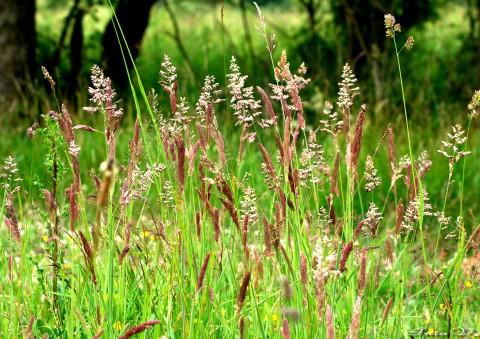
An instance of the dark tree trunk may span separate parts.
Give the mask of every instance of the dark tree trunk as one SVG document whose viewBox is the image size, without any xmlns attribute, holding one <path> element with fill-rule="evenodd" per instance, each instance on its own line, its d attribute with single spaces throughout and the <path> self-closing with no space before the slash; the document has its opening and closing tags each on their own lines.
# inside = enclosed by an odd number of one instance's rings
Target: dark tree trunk
<svg viewBox="0 0 480 339">
<path fill-rule="evenodd" d="M 369 63 L 372 51 L 372 46 L 375 46 L 382 50 L 386 40 L 385 36 L 385 32 L 382 28 L 384 24 L 384 15 L 388 13 L 393 14 L 402 25 L 402 30 L 405 30 L 420 23 L 425 21 L 434 14 L 434 9 L 431 0 L 405 0 L 401 1 L 381 0 L 338 0 L 333 7 L 335 16 L 335 21 L 338 25 L 343 30 L 342 34 L 348 47 L 347 54 L 347 59 L 356 61 L 356 68 L 360 68 Z"/>
<path fill-rule="evenodd" d="M 117 27 L 118 39 L 115 30 L 116 26 L 116 22 L 113 16 L 106 28 L 102 38 L 103 46 L 103 56 L 105 69 L 106 73 L 110 76 L 115 85 L 121 88 L 125 88 L 128 79 L 122 54 L 119 43 L 119 39 L 127 62 L 128 69 L 131 69 L 132 64 L 126 48 L 127 46 L 134 60 L 138 56 L 141 43 L 143 36 L 148 25 L 150 11 L 156 0 L 120 0 L 117 5 L 116 10 L 116 15 L 126 41 L 126 46 L 120 32 Z"/>
<path fill-rule="evenodd" d="M 34 19 L 35 9 L 35 0 L 0 0 L 0 107 L 4 109 L 13 109 L 19 100 L 21 93 L 31 78 L 35 69 L 35 23 Z"/>
<path fill-rule="evenodd" d="M 83 33 L 83 18 L 85 13 L 83 9 L 78 9 L 76 14 L 71 37 L 70 44 L 70 80 L 68 86 L 68 91 L 71 98 L 75 100 L 75 95 L 78 88 L 79 75 L 81 71 L 82 65 L 84 40 Z"/>
<path fill-rule="evenodd" d="M 253 46 L 252 38 L 250 32 L 250 25 L 248 19 L 247 11 L 246 6 L 246 0 L 240 0 L 239 5 L 241 11 L 242 17 L 242 21 L 244 32 L 246 42 L 248 50 L 250 57 L 250 63 L 251 65 L 255 64 L 256 59 L 255 50 Z"/>
</svg>

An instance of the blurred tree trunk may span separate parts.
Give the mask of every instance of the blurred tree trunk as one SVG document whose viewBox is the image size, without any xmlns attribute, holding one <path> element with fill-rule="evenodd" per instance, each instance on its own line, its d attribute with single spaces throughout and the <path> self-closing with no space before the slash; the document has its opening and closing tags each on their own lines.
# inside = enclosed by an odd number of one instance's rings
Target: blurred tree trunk
<svg viewBox="0 0 480 339">
<path fill-rule="evenodd" d="M 246 42 L 249 54 L 250 54 L 250 63 L 251 65 L 255 64 L 256 58 L 255 52 L 250 32 L 250 25 L 248 20 L 248 16 L 246 8 L 246 0 L 240 0 L 239 2 L 239 6 L 241 11 L 243 28 Z"/>
<path fill-rule="evenodd" d="M 0 0 L 0 108 L 13 109 L 20 96 L 22 91 L 28 83 L 34 73 L 35 67 L 35 23 L 34 19 L 35 9 L 35 0 Z"/>
<path fill-rule="evenodd" d="M 384 15 L 388 13 L 393 14 L 402 25 L 402 31 L 419 24 L 429 19 L 436 12 L 431 0 L 406 0 L 402 1 L 380 0 L 340 0 L 338 1 L 332 1 L 336 24 L 342 29 L 342 35 L 347 47 L 346 54 L 348 60 L 356 61 L 357 66 L 362 67 L 370 63 L 373 45 L 382 51 L 386 40 L 385 35 L 385 31 L 380 28 L 384 26 Z"/>
<path fill-rule="evenodd" d="M 318 2 L 314 0 L 299 0 L 300 3 L 303 7 L 306 12 L 308 19 L 310 32 L 312 36 L 316 34 L 317 16 L 317 10 L 318 10 L 320 6 L 320 2 L 318 0 Z"/>
<path fill-rule="evenodd" d="M 115 85 L 124 89 L 128 79 L 122 54 L 119 44 L 121 44 L 129 70 L 133 66 L 128 53 L 127 48 L 130 52 L 134 60 L 138 55 L 142 39 L 148 25 L 150 11 L 156 0 L 119 0 L 115 11 L 118 22 L 125 38 L 124 41 L 113 15 L 105 30 L 102 38 L 104 63 L 106 73 L 110 76 Z M 119 37 L 117 38 L 117 32 Z"/>
<path fill-rule="evenodd" d="M 167 0 L 161 0 L 169 16 L 173 29 L 173 33 L 168 33 L 176 43 L 179 50 L 183 58 L 186 65 L 188 66 L 193 82 L 196 83 L 197 81 L 195 74 L 194 68 L 188 53 L 186 49 L 182 39 L 180 30 L 180 26 L 175 15 L 175 12 L 172 8 L 170 2 Z"/>
<path fill-rule="evenodd" d="M 69 95 L 72 99 L 77 100 L 75 95 L 78 88 L 79 78 L 82 66 L 83 54 L 84 41 L 83 32 L 83 20 L 85 13 L 84 9 L 79 8 L 76 13 L 70 41 L 70 80 L 68 86 L 68 91 Z"/>
</svg>

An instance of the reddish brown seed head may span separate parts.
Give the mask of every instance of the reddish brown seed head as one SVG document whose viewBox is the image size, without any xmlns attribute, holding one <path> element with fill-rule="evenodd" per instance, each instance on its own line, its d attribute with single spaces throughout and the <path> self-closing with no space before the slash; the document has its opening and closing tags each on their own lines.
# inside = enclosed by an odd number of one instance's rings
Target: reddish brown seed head
<svg viewBox="0 0 480 339">
<path fill-rule="evenodd" d="M 250 280 L 251 276 L 251 272 L 249 271 L 247 272 L 246 272 L 243 278 L 242 282 L 237 299 L 237 311 L 239 314 L 243 306 L 246 296 L 247 290 Z"/>
</svg>

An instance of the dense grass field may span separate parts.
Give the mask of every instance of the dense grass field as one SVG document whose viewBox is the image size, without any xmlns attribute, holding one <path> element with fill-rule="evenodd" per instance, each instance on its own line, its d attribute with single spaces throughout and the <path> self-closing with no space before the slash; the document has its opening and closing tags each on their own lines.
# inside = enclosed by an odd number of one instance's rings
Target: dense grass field
<svg viewBox="0 0 480 339">
<path fill-rule="evenodd" d="M 1 171 L 0 245 L 4 253 L 0 259 L 0 333 L 1 337 L 100 338 L 142 336 L 146 338 L 336 338 L 455 336 L 480 334 L 480 280 L 478 269 L 480 262 L 478 144 L 476 117 L 480 114 L 480 91 L 473 92 L 451 121 L 411 120 L 409 96 L 403 84 L 410 79 L 402 71 L 409 63 L 410 39 L 399 31 L 393 17 L 385 15 L 385 28 L 392 64 L 396 66 L 397 82 L 385 85 L 402 100 L 392 120 L 372 119 L 372 108 L 362 103 L 362 95 L 370 89 L 360 88 L 354 71 L 346 62 L 338 82 L 338 95 L 322 102 L 315 124 L 305 124 L 304 106 L 312 102 L 302 94 L 309 91 L 308 67 L 288 59 L 288 52 L 272 51 L 269 27 L 259 11 L 260 42 L 271 64 L 268 85 L 254 83 L 243 71 L 234 57 L 218 55 L 226 59 L 225 69 L 215 76 L 206 76 L 197 92 L 182 91 L 182 65 L 164 55 L 155 91 L 144 88 L 143 74 L 153 66 L 139 60 L 139 68 L 131 70 L 131 96 L 119 99 L 109 79 L 98 66 L 91 67 L 88 107 L 77 113 L 58 96 L 55 76 L 43 70 L 50 97 L 45 113 L 35 126 L 3 129 Z"/>
</svg>

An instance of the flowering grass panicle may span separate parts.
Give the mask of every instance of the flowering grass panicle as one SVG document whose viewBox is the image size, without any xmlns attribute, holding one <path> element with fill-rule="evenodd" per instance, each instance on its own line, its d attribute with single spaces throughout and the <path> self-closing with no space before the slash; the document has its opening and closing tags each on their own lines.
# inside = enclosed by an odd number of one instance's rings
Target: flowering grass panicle
<svg viewBox="0 0 480 339">
<path fill-rule="evenodd" d="M 14 193 L 20 190 L 20 185 L 23 179 L 19 176 L 19 172 L 16 160 L 11 154 L 6 158 L 5 158 L 1 173 L 0 174 L 0 179 L 1 187 L 7 192 Z"/>
<path fill-rule="evenodd" d="M 404 48 L 408 49 L 406 50 L 410 50 L 412 49 L 414 44 L 414 40 L 413 36 L 409 36 L 406 41 L 404 45 Z"/>
<path fill-rule="evenodd" d="M 230 93 L 230 101 L 233 111 L 233 113 L 237 119 L 237 124 L 244 126 L 244 128 L 249 128 L 254 124 L 255 120 L 261 113 L 260 109 L 261 109 L 260 101 L 253 98 L 253 86 L 246 86 L 247 75 L 242 75 L 240 72 L 240 68 L 237 63 L 236 59 L 232 56 L 230 63 L 230 73 L 227 74 L 228 84 L 227 86 Z"/>
<path fill-rule="evenodd" d="M 480 114 L 480 90 L 476 90 L 473 95 L 471 100 L 467 107 L 470 113 L 471 118 L 474 118 L 479 116 Z"/>
<path fill-rule="evenodd" d="M 214 105 L 223 101 L 225 101 L 219 97 L 222 93 L 220 86 L 216 81 L 215 76 L 209 75 L 205 77 L 203 86 L 201 91 L 200 96 L 197 102 L 195 110 L 198 118 L 202 123 L 211 122 L 216 126 L 216 120 L 210 121 L 213 117 L 209 117 L 208 114 L 213 116 L 213 109 Z M 209 112 L 210 109 L 212 112 Z"/>
<path fill-rule="evenodd" d="M 449 160 L 450 166 L 452 166 L 462 158 L 467 155 L 471 153 L 470 151 L 464 151 L 463 146 L 467 139 L 465 132 L 462 127 L 458 124 L 452 126 L 451 132 L 447 133 L 448 141 L 441 141 L 444 148 L 443 150 L 438 150 L 439 153 L 443 155 Z"/>
<path fill-rule="evenodd" d="M 369 154 L 366 159 L 364 178 L 366 183 L 365 184 L 365 189 L 367 192 L 371 192 L 381 184 L 381 180 L 378 176 L 377 172 L 378 172 L 374 165 L 373 159 Z"/>
<path fill-rule="evenodd" d="M 327 100 L 324 104 L 324 108 L 321 113 L 323 118 L 320 121 L 320 130 L 324 131 L 333 135 L 335 135 L 342 130 L 343 124 L 343 120 L 339 118 L 338 114 L 335 110 L 331 102 Z"/>
<path fill-rule="evenodd" d="M 302 151 L 300 157 L 300 161 L 301 167 L 299 171 L 299 176 L 301 185 L 308 186 L 308 183 L 316 184 L 320 183 L 321 175 L 329 175 L 329 168 L 325 161 L 323 148 L 321 144 L 318 143 L 315 131 L 311 131 L 309 135 L 306 147 Z"/>
<path fill-rule="evenodd" d="M 46 67 L 42 66 L 41 67 L 42 73 L 44 77 L 50 85 L 52 91 L 55 91 L 55 86 L 56 84 L 53 78 L 50 74 Z"/>
<path fill-rule="evenodd" d="M 408 206 L 403 217 L 401 225 L 402 229 L 409 231 L 414 231 L 414 227 L 419 221 L 421 216 L 430 216 L 434 215 L 433 208 L 429 201 L 428 192 L 424 187 L 422 195 L 418 194 L 414 199 L 410 201 Z M 421 197 L 423 194 L 423 199 Z"/>
<path fill-rule="evenodd" d="M 166 86 L 168 88 L 172 91 L 174 91 L 177 85 L 177 70 L 175 66 L 173 65 L 169 56 L 165 54 L 163 60 L 161 64 L 160 76 L 160 80 L 159 82 L 162 86 Z"/>
<path fill-rule="evenodd" d="M 343 67 L 341 78 L 341 82 L 338 84 L 339 88 L 337 104 L 339 108 L 344 114 L 348 114 L 353 106 L 353 102 L 354 98 L 360 94 L 360 89 L 357 84 L 357 79 L 350 65 L 347 62 Z"/>
<path fill-rule="evenodd" d="M 401 32 L 401 26 L 398 22 L 397 24 L 394 16 L 390 14 L 386 14 L 384 17 L 384 23 L 386 31 L 386 36 L 390 38 L 394 38 L 396 32 Z"/>
<path fill-rule="evenodd" d="M 369 231 L 371 236 L 375 237 L 377 234 L 377 229 L 380 222 L 383 217 L 375 203 L 371 202 L 368 209 L 364 221 L 363 219 L 363 224 Z"/>
<path fill-rule="evenodd" d="M 253 225 L 257 223 L 258 219 L 257 200 L 255 191 L 252 187 L 248 186 L 243 189 L 243 197 L 240 202 L 240 211 L 242 220 L 245 220 L 246 217 L 249 223 Z"/>
<path fill-rule="evenodd" d="M 147 108 L 153 121 L 138 112 L 128 146 L 119 132 L 119 157 L 115 160 L 116 138 L 122 113 L 110 80 L 97 65 L 92 68 L 89 111 L 102 113 L 108 155 L 106 162 L 95 135 L 81 132 L 100 132 L 89 125 L 74 125 L 66 106 L 47 115 L 37 134 L 47 136 L 48 156 L 46 166 L 50 177 L 34 176 L 30 186 L 18 179 L 29 164 L 21 154 L 18 168 L 14 157 L 7 158 L 0 175 L 2 193 L 0 243 L 5 254 L 0 259 L 0 288 L 4 301 L 0 307 L 0 332 L 17 338 L 26 327 L 30 337 L 130 337 L 151 328 L 145 337 L 234 336 L 246 337 L 357 338 L 372 334 L 384 337 L 400 337 L 426 320 L 439 326 L 476 325 L 478 272 L 472 272 L 472 265 L 479 266 L 480 232 L 474 211 L 465 202 L 474 164 L 463 157 L 476 151 L 467 139 L 472 120 L 466 132 L 456 124 L 438 152 L 449 159 L 450 173 L 445 166 L 433 167 L 427 152 L 413 153 L 420 145 L 410 144 L 409 130 L 399 129 L 395 140 L 396 121 L 382 127 L 383 119 L 377 119 L 369 126 L 366 105 L 357 105 L 358 81 L 349 63 L 343 66 L 337 99 L 320 96 L 324 112 L 318 112 L 319 127 L 309 126 L 301 94 L 309 81 L 304 63 L 293 72 L 285 51 L 273 62 L 274 40 L 266 33 L 266 20 L 257 6 L 261 33 L 267 44 L 273 72 L 268 90 L 254 86 L 240 70 L 236 59 L 232 57 L 224 88 L 211 75 L 206 77 L 197 103 L 190 109 L 191 96 L 179 84 L 177 69 L 165 54 L 159 76 L 160 96 L 153 90 L 143 102 L 135 101 L 135 107 Z M 385 27 L 398 55 L 414 43 L 410 37 L 398 52 L 394 35 L 401 30 L 392 15 L 385 15 Z M 218 115 L 224 110 L 233 111 L 234 120 L 244 130 L 234 133 L 221 134 L 234 126 Z M 480 92 L 476 90 L 468 107 L 471 119 L 480 113 Z M 453 175 L 453 166 L 463 158 L 463 172 Z M 247 151 L 240 157 L 244 141 L 256 141 Z M 94 181 L 85 180 L 80 186 L 80 174 L 87 176 L 89 167 Z M 65 167 L 72 169 L 74 179 L 64 175 Z M 407 135 L 409 155 L 398 158 L 406 150 L 405 131 Z M 436 193 L 430 201 L 425 187 Z M 33 325 L 29 314 L 38 308 Z M 434 251 L 429 238 L 438 238 Z M 359 165 L 365 163 L 365 170 L 361 179 Z M 54 81 L 43 71 L 53 90 Z M 38 157 L 32 153 L 32 169 Z M 130 83 L 135 91 L 140 82 Z M 226 96 L 228 105 L 219 105 Z M 35 201 L 41 195 L 42 205 Z"/>
</svg>

